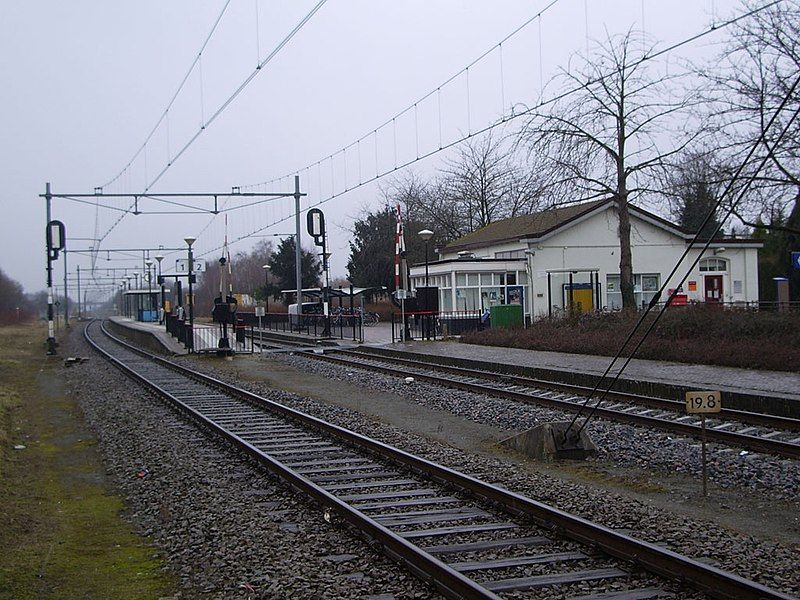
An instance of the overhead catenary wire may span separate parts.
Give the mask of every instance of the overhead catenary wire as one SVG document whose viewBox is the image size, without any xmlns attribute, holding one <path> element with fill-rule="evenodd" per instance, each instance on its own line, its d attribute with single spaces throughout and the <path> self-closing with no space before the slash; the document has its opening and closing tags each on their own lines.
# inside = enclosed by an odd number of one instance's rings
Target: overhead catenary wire
<svg viewBox="0 0 800 600">
<path fill-rule="evenodd" d="M 395 119 L 413 108 L 413 103 L 361 138 L 374 136 L 376 140 L 376 175 L 351 188 L 337 192 L 333 191 L 328 197 L 311 204 L 307 208 L 318 207 L 356 189 L 374 182 L 392 173 L 435 155 L 440 152 L 456 146 L 470 139 L 484 134 L 515 119 L 528 115 L 583 89 L 582 84 L 566 90 L 547 99 L 542 99 L 536 104 L 524 110 L 510 114 L 468 134 L 445 143 L 440 142 L 440 146 L 411 159 L 379 172 L 377 150 L 377 133 L 379 129 L 393 123 Z M 737 23 L 742 20 L 778 4 L 784 0 L 774 0 L 766 4 L 746 11 L 721 23 L 706 27 L 697 33 L 682 39 L 661 49 L 645 55 L 631 64 L 631 68 L 667 55 L 673 51 Z M 230 246 L 293 218 L 291 214 L 277 220 L 257 228 L 251 232 L 229 241 Z M 258 183 L 242 186 L 242 189 L 254 187 L 258 185 L 269 185 L 309 168 L 305 167 L 288 174 Z M 548 8 L 554 5 L 559 0 L 555 0 L 505 38 L 504 42 L 537 18 Z M 333 153 L 311 164 L 320 167 L 322 162 L 329 160 L 337 153 Z M 495 44 L 469 65 L 471 66 L 499 45 Z M 440 87 L 427 94 L 416 102 L 420 102 L 434 94 L 439 92 Z M 588 83 L 597 83 L 602 81 L 607 75 L 601 75 Z M 451 77 L 445 83 L 453 80 L 466 70 L 462 69 Z M 217 246 L 206 252 L 217 251 L 222 246 Z"/>
<path fill-rule="evenodd" d="M 203 52 L 210 41 L 225 13 L 229 5 L 231 0 L 226 0 L 222 8 L 200 48 L 171 98 L 166 107 L 161 113 L 155 124 L 149 132 L 142 143 L 131 158 L 119 173 L 105 183 L 100 187 L 106 187 L 116 182 L 122 175 L 134 162 L 139 155 L 144 149 L 162 122 L 167 116 L 169 110 L 173 105 L 201 57 Z"/>
<path fill-rule="evenodd" d="M 793 84 L 751 148 L 727 184 L 724 190 L 711 209 L 660 288 L 646 308 L 614 357 L 587 397 L 580 409 L 573 417 L 564 434 L 565 439 L 571 429 L 618 360 L 662 295 L 668 284 L 694 245 L 699 241 L 701 233 L 722 205 L 760 145 L 765 142 L 765 134 L 772 127 L 800 84 L 800 76 Z M 739 191 L 735 200 L 731 202 L 725 216 L 710 235 L 698 254 L 678 283 L 676 289 L 681 287 L 709 247 L 727 219 L 732 215 L 735 208 L 742 199 L 763 167 L 770 159 L 769 151 L 761 160 L 757 168 L 748 175 L 747 182 Z M 666 301 L 611 381 L 602 393 L 575 434 L 579 435 L 636 354 L 665 312 L 670 303 Z M 774 143 L 778 143 L 785 136 L 800 113 L 799 107 L 792 115 Z"/>
<path fill-rule="evenodd" d="M 272 61 L 303 27 L 323 6 L 328 0 L 319 0 L 316 4 L 255 68 L 188 140 L 168 161 L 165 165 L 152 180 L 146 181 L 143 192 L 147 192 L 152 186 L 160 180 L 163 176 L 198 138 L 228 107 L 260 72 L 265 65 Z M 123 213 L 100 238 L 101 243 L 121 221 L 127 213 Z M 202 48 L 192 66 L 193 68 L 202 53 Z M 181 83 L 182 87 L 191 70 Z M 168 114 L 169 106 L 164 114 Z M 147 146 L 146 141 L 141 148 Z M 164 119 L 163 115 L 158 124 Z M 227 0 L 226 7 L 231 0 Z M 219 18 L 214 27 L 218 24 Z M 174 97 L 170 104 L 174 101 Z"/>
</svg>

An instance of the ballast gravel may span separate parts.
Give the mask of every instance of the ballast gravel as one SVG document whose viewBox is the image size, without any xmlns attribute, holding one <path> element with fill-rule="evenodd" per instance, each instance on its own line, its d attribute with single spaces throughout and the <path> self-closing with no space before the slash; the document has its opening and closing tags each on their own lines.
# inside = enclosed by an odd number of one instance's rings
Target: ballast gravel
<svg viewBox="0 0 800 600">
<path fill-rule="evenodd" d="M 416 403 L 436 409 L 447 411 L 474 422 L 492 425 L 511 432 L 525 430 L 544 422 L 571 420 L 574 414 L 537 406 L 416 381 L 410 384 L 401 379 L 355 368 L 349 368 L 296 354 L 279 358 L 300 369 L 326 377 L 342 380 L 373 389 L 400 394 Z M 698 441 L 671 435 L 665 432 L 597 419 L 592 419 L 586 429 L 599 448 L 597 457 L 589 460 L 683 474 L 699 479 L 701 475 L 700 445 Z M 708 447 L 708 479 L 723 488 L 739 487 L 768 493 L 770 499 L 796 500 L 800 495 L 800 462 L 710 443 Z"/>
<path fill-rule="evenodd" d="M 380 422 L 349 409 L 274 390 L 256 382 L 236 380 L 237 385 L 268 398 L 489 482 L 499 485 L 580 516 L 719 567 L 789 594 L 800 595 L 800 572 L 797 568 L 798 548 L 787 545 L 760 540 L 730 531 L 712 522 L 689 518 L 613 493 L 595 490 L 489 457 L 470 454 Z M 260 360 L 282 360 L 302 369 L 369 388 L 376 388 L 412 397 L 419 403 L 451 410 L 480 422 L 498 423 L 498 413 L 511 422 L 512 412 L 531 421 L 565 417 L 554 412 L 518 405 L 498 407 L 499 400 L 421 383 L 409 385 L 400 380 L 373 373 L 344 368 L 298 355 L 274 355 Z M 614 437 L 631 436 L 617 444 L 617 453 L 649 444 L 660 444 L 667 449 L 676 443 L 690 444 L 683 440 L 669 440 L 666 444 L 662 435 L 628 426 L 597 422 L 592 425 L 603 429 L 591 433 L 596 440 L 605 428 L 606 443 L 614 443 Z M 230 382 L 234 378 L 229 367 L 204 360 L 203 371 Z"/>
<path fill-rule="evenodd" d="M 63 371 L 98 441 L 103 461 L 126 500 L 128 520 L 166 555 L 168 567 L 179 577 L 180 598 L 435 598 L 439 594 L 354 535 L 349 529 L 326 523 L 320 510 L 282 483 L 225 447 L 137 386 L 87 347 L 84 341 L 73 339 L 63 344 L 63 352 L 90 357 L 90 361 Z"/>
</svg>

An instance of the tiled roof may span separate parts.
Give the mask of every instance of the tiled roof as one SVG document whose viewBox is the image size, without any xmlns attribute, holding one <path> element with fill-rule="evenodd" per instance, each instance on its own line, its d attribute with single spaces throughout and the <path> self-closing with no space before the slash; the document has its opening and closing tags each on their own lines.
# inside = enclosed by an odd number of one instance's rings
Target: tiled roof
<svg viewBox="0 0 800 600">
<path fill-rule="evenodd" d="M 504 219 L 490 224 L 449 243 L 444 250 L 452 252 L 464 248 L 477 248 L 505 241 L 512 241 L 527 237 L 539 237 L 596 208 L 611 201 L 606 199 L 550 209 L 536 213 Z"/>
</svg>

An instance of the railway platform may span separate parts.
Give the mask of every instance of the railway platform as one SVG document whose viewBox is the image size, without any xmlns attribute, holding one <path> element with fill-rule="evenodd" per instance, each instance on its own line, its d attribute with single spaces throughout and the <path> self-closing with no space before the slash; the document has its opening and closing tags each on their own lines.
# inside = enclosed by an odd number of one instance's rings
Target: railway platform
<svg viewBox="0 0 800 600">
<path fill-rule="evenodd" d="M 645 388 L 640 393 L 656 392 L 655 387 L 663 394 L 670 393 L 675 396 L 685 389 L 719 390 L 729 397 L 760 399 L 759 404 L 767 400 L 784 414 L 797 417 L 800 413 L 800 373 L 755 370 L 711 365 L 703 365 L 641 359 L 633 359 L 625 370 L 619 381 L 621 386 Z M 444 357 L 457 361 L 470 361 L 526 368 L 563 375 L 564 380 L 590 379 L 601 376 L 611 361 L 611 357 L 475 345 L 452 342 L 410 342 L 403 344 L 394 344 L 392 348 L 409 352 Z"/>
<path fill-rule="evenodd" d="M 124 329 L 128 335 L 134 337 L 136 341 L 155 351 L 165 352 L 172 355 L 184 355 L 189 353 L 184 346 L 169 334 L 166 331 L 164 326 L 157 323 L 149 323 L 137 321 L 126 317 L 118 316 L 113 316 L 108 318 L 116 329 Z"/>
</svg>

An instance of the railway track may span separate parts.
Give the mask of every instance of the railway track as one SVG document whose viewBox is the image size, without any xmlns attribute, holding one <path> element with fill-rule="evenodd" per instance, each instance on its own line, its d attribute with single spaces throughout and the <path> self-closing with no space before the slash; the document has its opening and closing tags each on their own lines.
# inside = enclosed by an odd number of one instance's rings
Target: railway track
<svg viewBox="0 0 800 600">
<path fill-rule="evenodd" d="M 720 598 L 785 598 L 789 596 L 703 563 L 564 512 L 300 412 L 150 354 L 113 337 L 96 322 L 85 327 L 86 340 L 116 366 L 173 406 L 315 500 L 321 507 L 326 520 L 345 522 L 449 598 L 497 598 L 555 586 L 567 596 L 585 598 L 645 599 L 671 595 L 675 591 L 695 589 Z"/>
<path fill-rule="evenodd" d="M 359 368 L 403 378 L 411 376 L 418 380 L 486 395 L 573 412 L 579 412 L 591 388 L 481 370 L 444 365 L 431 361 L 425 362 L 417 355 L 412 359 L 402 357 L 402 352 L 393 352 L 385 356 L 358 350 L 337 350 L 333 353 L 308 355 L 314 358 L 350 368 Z M 707 418 L 706 438 L 710 441 L 748 450 L 800 460 L 800 420 L 772 415 L 727 409 L 717 416 Z M 615 393 L 599 404 L 595 412 L 596 416 L 614 421 L 643 426 L 699 439 L 701 435 L 701 421 L 696 415 L 685 415 L 683 402 L 630 394 Z"/>
</svg>

